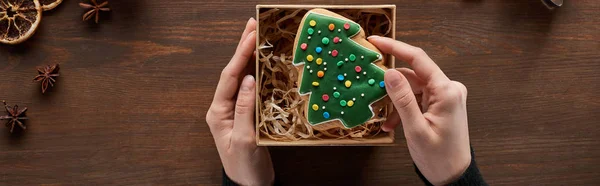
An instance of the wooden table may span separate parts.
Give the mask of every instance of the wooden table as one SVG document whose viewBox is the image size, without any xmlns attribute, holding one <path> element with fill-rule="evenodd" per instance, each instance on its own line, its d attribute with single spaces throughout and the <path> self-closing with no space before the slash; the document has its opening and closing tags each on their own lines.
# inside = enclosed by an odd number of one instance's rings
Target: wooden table
<svg viewBox="0 0 600 186">
<path fill-rule="evenodd" d="M 83 10 L 78 7 L 78 1 L 66 1 L 57 10 L 45 12 L 41 27 L 30 41 L 18 46 L 0 46 L 0 98 L 29 108 L 29 129 L 23 135 L 11 136 L 6 128 L 0 128 L 0 185 L 49 184 L 82 185 L 146 185 L 150 184 L 219 185 L 221 180 L 221 164 L 211 135 L 205 122 L 205 112 L 209 106 L 220 72 L 232 55 L 246 20 L 255 14 L 255 2 L 240 1 L 129 0 L 111 2 L 112 13 L 103 15 L 99 25 L 80 21 Z M 423 47 L 451 79 L 465 83 L 469 90 L 468 105 L 471 142 L 476 151 L 478 163 L 486 180 L 493 185 L 589 185 L 600 183 L 600 3 L 596 0 L 567 1 L 562 8 L 550 12 L 537 0 L 501 1 L 468 0 L 424 2 L 397 1 L 397 39 Z M 397 135 L 397 147 L 300 147 L 270 148 L 277 174 L 285 185 L 420 185 L 402 135 Z M 61 76 L 53 92 L 41 95 L 39 83 L 31 83 L 37 66 L 51 63 L 61 63 Z M 298 1 L 261 1 L 262 4 L 293 3 Z M 306 1 L 305 3 L 327 3 L 343 1 Z M 382 4 L 388 1 L 371 1 L 371 4 Z"/>
</svg>

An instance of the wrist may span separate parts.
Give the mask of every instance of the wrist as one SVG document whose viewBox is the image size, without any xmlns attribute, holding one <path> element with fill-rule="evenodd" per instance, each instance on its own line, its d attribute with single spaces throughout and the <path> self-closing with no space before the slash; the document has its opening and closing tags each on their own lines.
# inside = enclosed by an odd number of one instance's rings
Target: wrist
<svg viewBox="0 0 600 186">
<path fill-rule="evenodd" d="M 460 158 L 462 160 L 454 161 L 453 160 L 451 167 L 445 175 L 445 176 L 439 178 L 431 181 L 433 182 L 430 182 L 435 185 L 447 185 L 456 181 L 460 179 L 462 175 L 463 175 L 470 165 L 471 163 L 471 158 L 470 153 L 468 157 Z"/>
<path fill-rule="evenodd" d="M 269 186 L 274 185 L 275 181 L 274 174 L 266 175 L 265 177 L 261 178 L 254 176 L 247 175 L 245 176 L 240 176 L 233 174 L 229 175 L 225 169 L 223 169 L 223 184 L 221 185 L 228 186 Z"/>
</svg>

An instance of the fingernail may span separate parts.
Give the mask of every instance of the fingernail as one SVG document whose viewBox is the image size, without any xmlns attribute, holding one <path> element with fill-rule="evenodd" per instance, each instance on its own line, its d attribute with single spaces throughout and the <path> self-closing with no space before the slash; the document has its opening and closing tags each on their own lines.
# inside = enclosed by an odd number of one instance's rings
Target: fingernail
<svg viewBox="0 0 600 186">
<path fill-rule="evenodd" d="M 243 80 L 241 86 L 240 90 L 243 91 L 250 91 L 253 87 L 254 89 L 254 77 L 251 75 L 246 75 Z"/>
<path fill-rule="evenodd" d="M 251 20 L 255 20 L 254 17 L 250 17 L 249 22 Z"/>
<path fill-rule="evenodd" d="M 372 39 L 380 38 L 380 36 L 376 35 L 372 35 L 368 37 L 367 40 Z"/>
<path fill-rule="evenodd" d="M 387 87 L 391 88 L 395 88 L 401 83 L 402 79 L 402 77 L 398 71 L 394 69 L 387 69 L 385 75 L 385 81 L 384 81 Z"/>
<path fill-rule="evenodd" d="M 384 125 L 380 128 L 385 132 L 387 132 L 392 131 L 386 126 L 388 125 Z"/>
</svg>

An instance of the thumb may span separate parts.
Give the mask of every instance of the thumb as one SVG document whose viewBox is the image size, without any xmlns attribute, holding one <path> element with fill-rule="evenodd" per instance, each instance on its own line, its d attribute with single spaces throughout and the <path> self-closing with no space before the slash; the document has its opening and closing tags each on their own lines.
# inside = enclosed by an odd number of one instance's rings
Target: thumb
<svg viewBox="0 0 600 186">
<path fill-rule="evenodd" d="M 385 73 L 384 80 L 386 84 L 386 88 L 387 92 L 393 103 L 399 115 L 403 125 L 405 132 L 417 132 L 419 133 L 425 131 L 427 125 L 424 118 L 422 113 L 419 108 L 414 94 L 409 83 L 404 75 L 395 69 L 388 69 Z M 391 131 L 399 124 L 397 123 L 386 122 L 381 128 L 385 131 Z"/>
<path fill-rule="evenodd" d="M 235 108 L 233 129 L 232 134 L 232 142 L 236 143 L 249 144 L 255 144 L 255 129 L 254 120 L 256 99 L 255 98 L 255 80 L 252 75 L 247 75 L 243 80 L 241 84 L 236 103 Z"/>
</svg>

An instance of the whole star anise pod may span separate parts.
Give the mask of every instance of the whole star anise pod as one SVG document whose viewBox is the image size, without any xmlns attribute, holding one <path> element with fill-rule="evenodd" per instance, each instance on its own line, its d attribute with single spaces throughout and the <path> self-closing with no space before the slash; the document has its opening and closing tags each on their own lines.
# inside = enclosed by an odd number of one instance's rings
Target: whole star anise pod
<svg viewBox="0 0 600 186">
<path fill-rule="evenodd" d="M 110 9 L 106 7 L 108 5 L 108 1 L 106 1 L 100 4 L 97 3 L 96 0 L 90 0 L 92 4 L 84 3 L 79 3 L 80 7 L 81 7 L 85 9 L 91 9 L 83 15 L 83 21 L 86 21 L 90 19 L 95 16 L 95 22 L 98 24 L 100 11 L 110 11 Z"/>
<path fill-rule="evenodd" d="M 53 87 L 54 86 L 54 82 L 56 82 L 55 78 L 59 76 L 58 72 L 59 70 L 59 64 L 55 64 L 51 66 L 49 65 L 37 69 L 37 70 L 39 74 L 32 80 L 40 82 L 42 82 L 42 93 L 45 93 L 49 85 Z"/>
<path fill-rule="evenodd" d="M 26 111 L 27 111 L 27 107 L 22 108 L 20 111 L 18 105 L 14 105 L 12 108 L 6 104 L 6 103 L 3 99 L 3 101 L 6 111 L 9 115 L 7 116 L 0 116 L 0 120 L 9 120 L 9 122 L 5 125 L 10 128 L 10 133 L 13 133 L 15 126 L 16 125 L 20 126 L 24 131 L 27 127 L 19 120 L 23 120 L 28 119 L 28 118 L 24 116 Z"/>
</svg>

